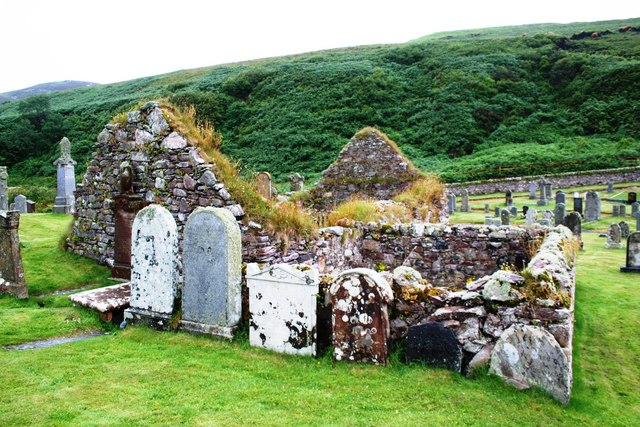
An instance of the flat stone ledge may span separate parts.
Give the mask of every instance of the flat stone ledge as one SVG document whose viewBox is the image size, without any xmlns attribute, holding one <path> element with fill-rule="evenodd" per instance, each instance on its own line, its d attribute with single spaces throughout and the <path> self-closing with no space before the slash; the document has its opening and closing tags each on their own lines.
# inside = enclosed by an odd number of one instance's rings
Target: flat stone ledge
<svg viewBox="0 0 640 427">
<path fill-rule="evenodd" d="M 124 283 L 82 292 L 75 294 L 69 296 L 69 299 L 75 304 L 97 311 L 103 321 L 110 321 L 118 323 L 123 319 L 124 310 L 129 307 L 131 291 L 130 283 Z"/>
</svg>

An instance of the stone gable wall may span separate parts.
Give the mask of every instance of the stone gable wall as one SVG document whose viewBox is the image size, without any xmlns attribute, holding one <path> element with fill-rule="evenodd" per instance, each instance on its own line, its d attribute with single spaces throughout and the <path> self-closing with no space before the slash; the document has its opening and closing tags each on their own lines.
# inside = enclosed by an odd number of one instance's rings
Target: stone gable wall
<svg viewBox="0 0 640 427">
<path fill-rule="evenodd" d="M 108 124 L 98 136 L 93 157 L 89 164 L 82 184 L 78 185 L 75 194 L 75 219 L 72 236 L 69 240 L 70 251 L 97 260 L 103 264 L 113 266 L 115 234 L 114 201 L 120 194 L 121 164 L 126 161 L 130 163 L 133 173 L 133 193 L 140 196 L 145 202 L 163 205 L 171 212 L 177 222 L 182 248 L 182 231 L 188 215 L 199 206 L 227 207 L 238 219 L 244 215 L 242 207 L 235 203 L 224 184 L 217 181 L 212 164 L 206 162 L 186 138 L 173 130 L 164 117 L 158 103 L 148 103 L 138 111 L 130 112 L 125 124 Z"/>
</svg>

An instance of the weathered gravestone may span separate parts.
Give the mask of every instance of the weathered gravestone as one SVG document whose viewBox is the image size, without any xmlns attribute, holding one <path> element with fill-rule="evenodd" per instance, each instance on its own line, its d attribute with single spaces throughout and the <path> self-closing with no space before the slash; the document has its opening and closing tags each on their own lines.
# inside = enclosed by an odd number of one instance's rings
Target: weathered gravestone
<svg viewBox="0 0 640 427">
<path fill-rule="evenodd" d="M 502 209 L 500 213 L 501 226 L 502 225 L 510 225 L 510 214 L 508 210 L 506 209 Z"/>
<path fill-rule="evenodd" d="M 8 175 L 6 166 L 0 166 L 0 211 L 7 211 L 9 206 L 8 205 Z"/>
<path fill-rule="evenodd" d="M 511 206 L 509 210 L 511 217 L 516 218 L 517 218 L 518 214 L 518 210 L 516 206 Z"/>
<path fill-rule="evenodd" d="M 632 204 L 637 202 L 637 193 L 635 192 L 629 192 L 628 195 L 627 204 Z"/>
<path fill-rule="evenodd" d="M 565 204 L 566 204 L 566 194 L 561 190 L 560 190 L 556 192 L 555 201 L 556 204 L 560 203 Z"/>
<path fill-rule="evenodd" d="M 628 224 L 624 221 L 622 221 L 617 225 L 619 225 L 621 234 L 621 238 L 624 239 L 628 238 L 630 234 L 630 228 Z"/>
<path fill-rule="evenodd" d="M 303 191 L 304 189 L 304 177 L 298 173 L 293 173 L 293 174 L 288 177 L 288 178 L 290 185 L 290 191 L 292 192 Z"/>
<path fill-rule="evenodd" d="M 114 218 L 114 264 L 112 268 L 112 276 L 115 278 L 130 279 L 131 275 L 131 270 L 132 226 L 137 213 L 148 204 L 141 195 L 133 194 L 134 171 L 128 161 L 120 163 L 119 174 L 119 190 L 120 194 L 114 198 L 113 208 Z"/>
<path fill-rule="evenodd" d="M 576 192 L 575 191 L 573 198 L 573 211 L 577 212 L 581 214 L 582 214 L 583 210 L 583 201 L 580 195 L 580 193 Z"/>
<path fill-rule="evenodd" d="M 626 205 L 620 205 L 619 208 L 619 214 L 621 217 L 625 217 L 626 215 Z"/>
<path fill-rule="evenodd" d="M 546 182 L 543 177 L 543 179 L 538 182 L 539 196 L 538 200 L 536 204 L 539 206 L 543 206 L 547 204 L 547 199 L 545 190 L 545 186 Z"/>
<path fill-rule="evenodd" d="M 607 193 L 613 193 L 614 191 L 614 183 L 612 182 L 608 182 L 607 185 Z"/>
<path fill-rule="evenodd" d="M 27 199 L 24 195 L 20 194 L 14 197 L 14 209 L 20 213 L 21 214 L 26 214 L 27 212 L 27 207 L 26 203 Z"/>
<path fill-rule="evenodd" d="M 627 240 L 627 246 L 626 265 L 620 268 L 622 272 L 635 272 L 640 273 L 640 232 L 635 232 L 630 234 Z"/>
<path fill-rule="evenodd" d="M 21 258 L 19 236 L 18 231 L 20 214 L 15 211 L 0 211 L 0 294 L 6 293 L 22 299 L 28 298 L 28 289 L 25 280 L 24 271 Z"/>
<path fill-rule="evenodd" d="M 407 362 L 423 362 L 427 364 L 443 367 L 456 372 L 461 372 L 463 355 L 463 352 L 453 331 L 441 325 L 440 323 L 433 322 L 409 327 L 406 340 L 405 353 Z"/>
<path fill-rule="evenodd" d="M 455 194 L 451 193 L 447 195 L 447 211 L 451 214 L 455 212 L 456 210 L 456 198 Z"/>
<path fill-rule="evenodd" d="M 612 216 L 615 217 L 619 216 L 619 206 L 617 205 L 613 205 L 612 208 Z"/>
<path fill-rule="evenodd" d="M 60 213 L 71 214 L 75 212 L 75 202 L 74 191 L 76 190 L 75 179 L 75 174 L 74 167 L 76 163 L 71 157 L 71 142 L 64 136 L 59 144 L 61 155 L 57 160 L 52 163 L 57 167 L 57 194 L 53 208 L 53 213 Z"/>
<path fill-rule="evenodd" d="M 485 225 L 492 225 L 493 223 L 493 217 L 489 216 L 485 216 Z"/>
<path fill-rule="evenodd" d="M 511 190 L 507 190 L 505 194 L 505 205 L 507 206 L 511 206 L 513 203 L 512 191 Z"/>
<path fill-rule="evenodd" d="M 494 217 L 500 217 L 500 214 L 501 208 L 497 206 L 494 209 Z"/>
<path fill-rule="evenodd" d="M 393 301 L 393 293 L 390 286 L 381 275 L 372 270 L 363 267 L 344 271 L 332 281 L 329 290 L 330 303 L 333 311 L 332 316 L 334 355 L 334 360 L 357 361 L 378 364 L 386 364 L 388 359 L 387 341 L 389 334 L 389 325 L 387 305 Z"/>
<path fill-rule="evenodd" d="M 461 194 L 461 204 L 462 202 L 461 208 L 461 212 L 468 212 L 470 211 L 469 206 L 469 193 L 467 189 L 462 189 Z"/>
<path fill-rule="evenodd" d="M 549 200 L 553 197 L 552 188 L 552 183 L 548 183 L 547 181 L 544 186 L 545 195 L 545 199 Z"/>
<path fill-rule="evenodd" d="M 133 223 L 132 232 L 131 265 L 131 291 L 130 306 L 125 312 L 125 320 L 131 323 L 137 323 L 151 326 L 157 329 L 167 329 L 174 310 L 174 301 L 177 295 L 178 275 L 178 232 L 175 220 L 167 209 L 159 205 L 150 205 L 138 212 Z"/>
<path fill-rule="evenodd" d="M 575 211 L 567 214 L 564 219 L 564 225 L 576 236 L 581 237 L 581 215 Z"/>
<path fill-rule="evenodd" d="M 601 203 L 600 196 L 597 192 L 593 191 L 588 191 L 585 196 L 585 211 L 584 216 L 586 221 L 595 221 L 600 219 L 601 215 Z"/>
<path fill-rule="evenodd" d="M 621 232 L 619 224 L 610 224 L 608 231 L 607 237 L 607 241 L 605 243 L 605 248 L 610 249 L 617 249 L 622 248 L 621 237 Z"/>
<path fill-rule="evenodd" d="M 484 213 L 489 213 L 490 211 L 490 205 L 487 203 L 485 203 L 484 208 Z"/>
<path fill-rule="evenodd" d="M 565 405 L 569 404 L 572 382 L 572 375 L 571 366 L 565 354 L 553 335 L 540 326 L 513 324 L 499 338 L 491 354 L 490 371 L 504 379 L 509 384 L 520 389 L 538 386 Z"/>
<path fill-rule="evenodd" d="M 192 332 L 215 335 L 231 339 L 242 314 L 241 299 L 242 262 L 241 245 L 241 233 L 236 220 L 232 213 L 227 209 L 210 207 L 203 208 L 199 207 L 189 216 L 184 229 L 183 267 L 184 275 L 184 285 L 182 293 L 182 315 L 181 328 Z"/>
<path fill-rule="evenodd" d="M 537 198 L 536 194 L 537 188 L 537 183 L 534 181 L 532 181 L 529 185 L 529 199 L 535 200 Z"/>
<path fill-rule="evenodd" d="M 631 206 L 631 215 L 633 218 L 637 218 L 639 214 L 640 208 L 640 202 L 634 202 Z"/>
<path fill-rule="evenodd" d="M 319 270 L 298 268 L 287 264 L 279 264 L 270 266 L 260 270 L 257 264 L 248 264 L 246 278 L 249 291 L 249 303 L 250 319 L 249 336 L 251 345 L 264 348 L 283 353 L 305 355 L 315 355 L 317 339 L 316 326 L 317 296 L 319 288 Z"/>
<path fill-rule="evenodd" d="M 269 200 L 272 198 L 272 182 L 271 175 L 267 172 L 259 172 L 256 177 L 257 183 L 257 188 L 258 192 L 264 199 Z"/>
<path fill-rule="evenodd" d="M 555 225 L 559 225 L 563 224 L 566 211 L 565 204 L 563 203 L 558 203 L 555 205 L 554 212 L 554 219 Z"/>
</svg>

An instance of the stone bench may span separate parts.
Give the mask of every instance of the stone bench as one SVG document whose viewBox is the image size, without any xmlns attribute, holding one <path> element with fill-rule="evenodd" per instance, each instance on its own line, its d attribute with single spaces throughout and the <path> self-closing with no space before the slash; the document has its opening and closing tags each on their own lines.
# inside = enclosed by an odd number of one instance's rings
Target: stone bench
<svg viewBox="0 0 640 427">
<path fill-rule="evenodd" d="M 124 310 L 129 307 L 131 291 L 130 283 L 124 283 L 82 292 L 75 294 L 69 296 L 69 299 L 75 304 L 97 311 L 102 321 L 109 321 L 118 324 L 124 319 Z"/>
</svg>

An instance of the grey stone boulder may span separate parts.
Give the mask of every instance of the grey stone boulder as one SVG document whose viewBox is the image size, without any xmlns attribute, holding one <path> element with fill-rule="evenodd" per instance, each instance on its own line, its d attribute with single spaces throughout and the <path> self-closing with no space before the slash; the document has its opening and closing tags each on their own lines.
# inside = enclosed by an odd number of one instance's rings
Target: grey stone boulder
<svg viewBox="0 0 640 427">
<path fill-rule="evenodd" d="M 541 327 L 526 325 L 514 324 L 501 335 L 492 352 L 490 364 L 490 372 L 504 379 L 508 384 L 521 389 L 538 386 L 566 406 L 569 402 L 572 383 L 572 373 L 571 366 L 565 354 L 553 335 Z"/>
<path fill-rule="evenodd" d="M 422 278 L 421 273 L 414 269 L 410 267 L 404 266 L 399 266 L 393 270 L 393 282 L 400 287 L 404 287 L 417 288 L 421 290 L 424 290 L 426 286 L 421 283 Z"/>
<path fill-rule="evenodd" d="M 170 133 L 167 137 L 165 137 L 161 144 L 161 147 L 173 150 L 178 149 L 182 149 L 187 146 L 187 142 L 181 135 L 174 131 Z"/>
<path fill-rule="evenodd" d="M 482 290 L 482 296 L 487 300 L 502 302 L 507 302 L 516 300 L 521 298 L 520 294 L 512 289 L 512 285 L 518 285 L 524 283 L 524 278 L 518 274 L 508 271 L 502 270 L 498 270 L 490 276 L 490 278 L 485 283 Z"/>
</svg>

